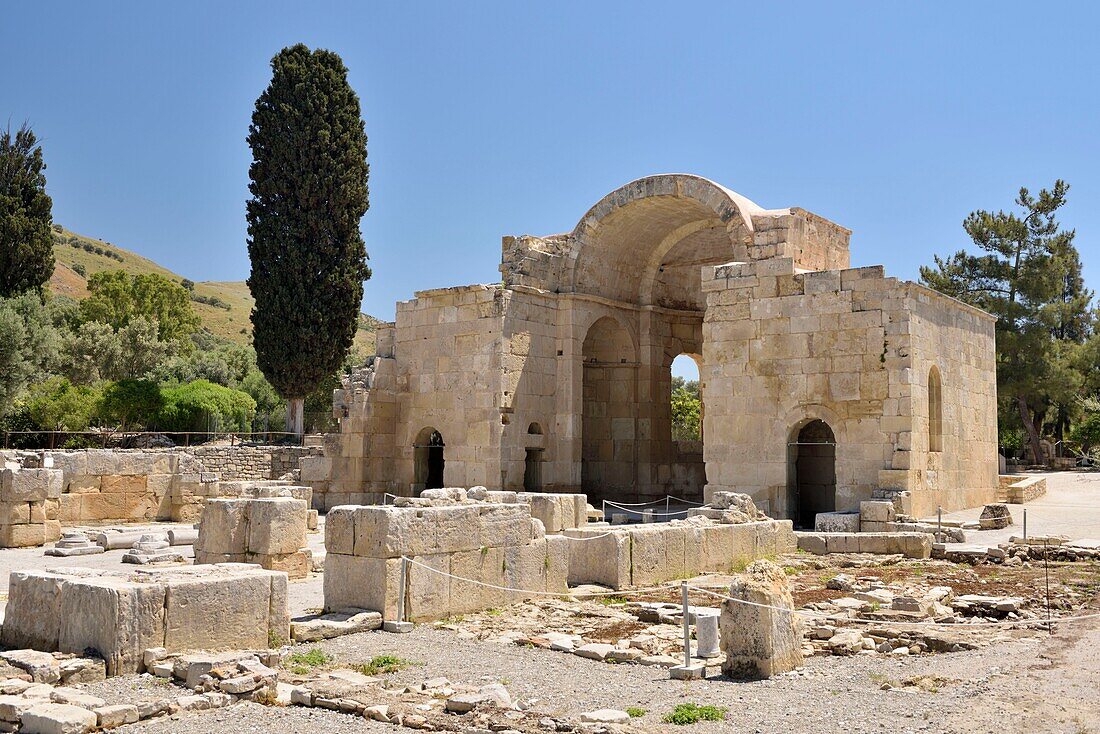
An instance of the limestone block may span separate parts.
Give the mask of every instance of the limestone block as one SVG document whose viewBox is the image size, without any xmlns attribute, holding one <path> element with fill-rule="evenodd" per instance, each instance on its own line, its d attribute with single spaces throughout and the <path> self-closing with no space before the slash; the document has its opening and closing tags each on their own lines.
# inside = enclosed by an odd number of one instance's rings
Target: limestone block
<svg viewBox="0 0 1100 734">
<path fill-rule="evenodd" d="M 204 567 L 218 570 L 218 574 L 182 576 L 169 583 L 165 604 L 165 630 L 163 646 L 172 651 L 267 648 L 269 623 L 273 575 L 286 576 L 281 573 L 232 564 Z"/>
<path fill-rule="evenodd" d="M 249 552 L 245 556 L 245 562 L 257 564 L 266 569 L 286 572 L 291 579 L 299 579 L 307 577 L 312 567 L 312 553 L 307 547 L 291 553 L 273 554 L 261 554 Z"/>
<path fill-rule="evenodd" d="M 248 537 L 246 549 L 250 553 L 268 555 L 284 555 L 297 553 L 306 543 L 308 505 L 302 500 L 287 498 L 262 498 L 251 500 L 248 505 Z"/>
<path fill-rule="evenodd" d="M 144 476 L 122 475 L 109 475 L 101 477 L 101 493 L 144 494 L 147 490 L 147 478 Z"/>
<path fill-rule="evenodd" d="M 469 574 L 470 566 L 462 566 L 460 556 L 470 556 L 471 552 L 460 552 L 453 554 L 439 554 L 419 557 L 415 560 L 422 565 L 408 564 L 407 571 L 406 619 L 410 621 L 426 621 L 450 616 L 452 609 L 461 612 L 484 608 L 478 605 L 479 594 L 483 591 L 492 591 L 476 585 L 456 581 L 452 598 L 452 579 L 443 574 L 451 573 L 451 559 L 460 559 L 458 566 L 464 578 L 477 578 Z M 390 577 L 387 573 L 387 607 L 393 598 L 394 615 L 396 611 L 396 599 L 400 588 L 394 579 L 393 586 L 389 584 Z M 500 559 L 501 549 L 488 549 L 488 554 Z M 486 575 L 492 576 L 492 563 L 486 562 L 484 567 Z M 480 558 L 481 551 L 475 552 Z M 400 560 L 394 567 L 399 568 Z"/>
<path fill-rule="evenodd" d="M 325 612 L 335 612 L 351 607 L 381 612 L 387 620 L 396 619 L 396 597 L 400 560 L 346 555 L 328 552 L 325 557 L 325 568 L 323 576 Z"/>
<path fill-rule="evenodd" d="M 413 567 L 413 575 L 419 583 L 410 586 L 414 609 L 410 609 L 410 618 L 437 618 L 506 605 L 521 596 L 461 580 L 467 579 L 502 587 L 529 588 L 519 586 L 520 571 L 531 558 L 518 558 L 519 549 L 491 548 L 486 547 L 475 551 L 465 551 L 429 559 L 416 559 L 460 578 L 448 578 L 419 567 Z M 539 587 L 542 579 L 523 578 L 522 582 Z M 526 564 L 541 569 L 544 553 L 537 561 Z M 438 597 L 447 593 L 447 601 L 443 604 Z M 420 617 L 425 614 L 433 614 L 437 616 Z"/>
<path fill-rule="evenodd" d="M 268 575 L 270 583 L 270 592 L 267 622 L 269 647 L 274 636 L 274 642 L 279 643 L 290 640 L 290 617 L 288 576 L 284 573 L 275 572 Z"/>
<path fill-rule="evenodd" d="M 4 622 L 0 636 L 0 643 L 9 648 L 27 648 L 52 651 L 57 649 L 60 621 L 62 576 L 47 571 L 12 571 L 9 578 L 9 593 Z"/>
<path fill-rule="evenodd" d="M 63 485 L 63 472 L 53 469 L 1 469 L 0 474 L 0 502 L 23 502 L 40 501 L 50 498 L 57 498 L 61 496 Z"/>
<path fill-rule="evenodd" d="M 24 502 L 0 502 L 0 525 L 6 525 L 27 524 L 31 522 L 31 509 L 32 503 Z M 36 504 L 42 508 L 41 517 L 37 519 L 39 523 L 44 522 L 44 501 Z"/>
<path fill-rule="evenodd" d="M 753 563 L 746 569 L 746 573 L 731 584 L 729 596 L 734 600 L 723 601 L 720 622 L 720 648 L 727 654 L 722 666 L 723 673 L 735 678 L 765 678 L 797 668 L 802 665 L 801 634 L 798 617 L 790 612 L 780 611 L 794 609 L 789 583 L 782 569 L 769 561 L 761 560 Z M 745 601 L 764 606 L 751 606 L 738 601 Z"/>
<path fill-rule="evenodd" d="M 57 649 L 63 652 L 81 653 L 88 648 L 94 649 L 105 661 L 108 675 L 136 672 L 143 670 L 145 649 L 161 645 L 164 637 L 165 586 L 161 584 L 135 583 L 112 577 L 82 579 L 78 582 L 63 582 L 61 594 L 61 619 L 65 621 L 60 627 Z"/>
<path fill-rule="evenodd" d="M 67 704 L 51 703 L 42 703 L 22 712 L 20 731 L 26 734 L 82 734 L 96 728 L 98 719 L 94 712 L 84 708 Z"/>
<path fill-rule="evenodd" d="M 42 523 L 44 530 L 44 543 L 50 543 L 57 542 L 61 536 L 61 523 L 57 520 L 47 520 Z"/>
<path fill-rule="evenodd" d="M 815 531 L 829 533 L 854 533 L 859 531 L 860 514 L 852 512 L 826 512 L 815 515 Z"/>
<path fill-rule="evenodd" d="M 520 506 L 478 504 L 427 508 L 361 507 L 356 508 L 354 524 L 355 533 L 354 554 L 360 556 L 383 558 L 429 555 L 478 549 L 483 546 L 517 545 L 523 543 L 530 534 L 529 514 Z"/>
<path fill-rule="evenodd" d="M 896 516 L 893 501 L 864 501 L 860 503 L 860 518 L 863 523 L 872 522 L 883 523 L 895 521 Z"/>
<path fill-rule="evenodd" d="M 348 555 L 354 555 L 355 535 L 354 523 L 357 507 L 349 505 L 332 507 L 326 515 L 325 532 L 325 547 L 327 552 Z"/>
<path fill-rule="evenodd" d="M 249 537 L 248 508 L 250 500 L 244 499 L 213 499 L 207 501 L 203 506 L 196 549 L 212 553 L 243 554 L 247 552 Z"/>
<path fill-rule="evenodd" d="M 47 526 L 42 524 L 0 525 L 0 547 L 9 548 L 31 547 L 40 546 L 47 542 Z"/>
<path fill-rule="evenodd" d="M 570 529 L 564 531 L 564 535 L 575 540 L 569 540 L 569 561 L 568 582 L 570 586 L 586 583 L 602 584 L 614 589 L 626 588 L 631 585 L 630 561 L 630 535 L 624 530 L 614 530 L 604 527 L 600 528 Z"/>
<path fill-rule="evenodd" d="M 645 586 L 685 576 L 685 558 L 687 534 L 682 526 L 661 523 L 646 527 L 636 527 L 631 529 L 631 581 L 633 585 Z"/>
</svg>

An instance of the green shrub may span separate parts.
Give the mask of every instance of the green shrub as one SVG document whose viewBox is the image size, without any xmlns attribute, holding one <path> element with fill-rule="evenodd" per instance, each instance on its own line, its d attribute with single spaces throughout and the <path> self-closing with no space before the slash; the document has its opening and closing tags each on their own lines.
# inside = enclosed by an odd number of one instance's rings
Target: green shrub
<svg viewBox="0 0 1100 734">
<path fill-rule="evenodd" d="M 164 405 L 159 415 L 158 426 L 161 430 L 172 432 L 205 431 L 214 426 L 220 430 L 239 431 L 250 430 L 257 404 L 248 393 L 217 385 L 206 380 L 196 380 L 185 384 L 163 389 Z"/>
<path fill-rule="evenodd" d="M 630 706 L 625 709 L 626 713 L 632 718 L 640 718 L 646 714 L 646 710 L 640 707 L 634 706 Z"/>
<path fill-rule="evenodd" d="M 722 721 L 727 713 L 727 708 L 718 707 L 713 705 L 700 705 L 693 703 L 683 703 L 676 706 L 663 720 L 667 723 L 678 725 L 685 725 L 692 724 L 702 721 Z"/>
<path fill-rule="evenodd" d="M 118 426 L 124 430 L 142 427 L 149 427 L 155 424 L 165 403 L 160 387 L 153 381 L 128 379 L 116 382 L 105 387 L 96 416 L 106 424 Z"/>
<path fill-rule="evenodd" d="M 380 655 L 372 658 L 370 662 L 354 666 L 355 669 L 365 675 L 373 675 L 391 673 L 396 672 L 412 664 L 408 661 L 392 655 Z"/>
</svg>

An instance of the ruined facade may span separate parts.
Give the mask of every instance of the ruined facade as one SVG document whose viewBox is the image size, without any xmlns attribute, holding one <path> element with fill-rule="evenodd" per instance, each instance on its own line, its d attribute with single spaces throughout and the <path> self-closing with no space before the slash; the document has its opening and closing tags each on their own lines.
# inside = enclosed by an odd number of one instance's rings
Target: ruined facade
<svg viewBox="0 0 1100 734">
<path fill-rule="evenodd" d="M 797 521 L 819 511 L 858 509 L 860 501 L 897 493 L 902 508 L 917 515 L 991 500 L 997 484 L 994 321 L 988 314 L 915 284 L 885 277 L 881 267 L 849 268 L 849 231 L 801 208 L 767 210 L 714 182 L 692 175 L 658 175 L 634 181 L 598 201 L 568 235 L 504 237 L 500 283 L 424 291 L 398 305 L 395 324 L 379 331 L 377 355 L 335 395 L 342 431 L 325 437 L 324 456 L 302 458 L 302 479 L 313 486 L 318 507 L 381 501 L 383 493 L 414 496 L 426 487 L 483 485 L 491 488 L 586 493 L 590 500 L 636 501 L 670 494 L 701 501 L 717 490 L 748 493 L 770 515 Z M 685 353 L 699 364 L 704 417 L 702 442 L 673 441 L 670 409 L 671 363 Z"/>
</svg>

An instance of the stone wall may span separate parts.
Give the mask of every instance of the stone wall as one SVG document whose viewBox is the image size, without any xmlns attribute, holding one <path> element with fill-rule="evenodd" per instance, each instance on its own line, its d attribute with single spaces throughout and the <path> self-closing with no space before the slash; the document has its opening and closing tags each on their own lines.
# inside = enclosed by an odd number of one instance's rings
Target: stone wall
<svg viewBox="0 0 1100 734">
<path fill-rule="evenodd" d="M 793 552 L 797 545 L 790 521 L 769 520 L 734 524 L 718 523 L 702 518 L 692 520 L 613 528 L 595 527 L 564 530 L 564 535 L 574 539 L 569 546 L 569 584 L 597 583 L 616 589 L 656 584 L 675 579 L 688 578 L 707 572 L 729 573 L 755 559 Z"/>
<path fill-rule="evenodd" d="M 272 639 L 289 641 L 289 615 L 286 574 L 235 564 L 166 569 L 121 571 L 72 567 L 45 571 L 16 571 L 11 574 L 8 600 L 2 632 L 3 646 L 83 654 L 90 648 L 104 658 L 109 676 L 144 671 L 144 652 L 151 648 L 164 648 L 173 654 L 193 650 L 268 649 Z"/>
<path fill-rule="evenodd" d="M 395 507 L 342 506 L 331 509 L 326 519 L 325 538 L 326 551 L 324 581 L 325 611 L 336 612 L 350 608 L 380 611 L 387 620 L 397 619 L 402 555 L 416 561 L 406 566 L 405 617 L 411 621 L 427 621 L 509 604 L 530 596 L 522 592 L 505 591 L 491 586 L 537 591 L 567 592 L 568 540 L 560 536 L 544 536 L 541 522 L 534 521 L 525 505 L 474 503 L 446 506 Z M 490 586 L 474 584 L 453 577 L 473 580 Z"/>
<path fill-rule="evenodd" d="M 311 569 L 311 552 L 306 546 L 308 507 L 306 500 L 287 497 L 212 499 L 204 504 L 195 549 L 195 564 L 238 563 L 257 564 L 266 569 L 286 572 L 292 579 L 305 578 Z"/>
<path fill-rule="evenodd" d="M 726 397 L 707 401 L 703 435 L 722 435 L 723 442 L 704 442 L 709 492 L 720 490 L 747 492 L 774 517 L 791 516 L 797 501 L 794 466 L 799 429 L 812 421 L 823 421 L 835 436 L 835 510 L 855 510 L 880 487 L 910 491 L 914 514 L 936 506 L 954 509 L 988 501 L 995 490 L 995 373 L 992 358 L 992 316 L 931 294 L 927 289 L 884 276 L 881 267 L 805 273 L 795 272 L 793 260 L 779 259 L 713 268 L 703 287 L 709 295 L 704 331 L 704 361 L 708 366 L 708 391 Z M 927 394 L 919 386 L 933 356 L 956 381 L 944 393 L 945 425 L 952 425 L 943 458 L 930 456 L 927 441 Z M 942 481 L 929 485 L 927 472 L 919 466 L 946 462 Z"/>
<path fill-rule="evenodd" d="M 29 526 L 9 531 L 0 531 L 0 545 L 40 545 L 57 539 L 56 525 L 165 521 L 198 521 L 203 502 L 210 498 L 239 495 L 253 485 L 272 481 L 272 475 L 281 477 L 297 458 L 320 454 L 320 447 L 289 447 L 220 446 L 143 450 L 90 449 L 73 451 L 7 452 L 0 456 L 13 471 L 27 478 L 35 471 L 56 471 L 60 491 L 42 499 L 41 506 L 28 502 L 26 508 L 12 506 L 0 527 Z M 45 464 L 53 469 L 33 469 Z"/>
</svg>

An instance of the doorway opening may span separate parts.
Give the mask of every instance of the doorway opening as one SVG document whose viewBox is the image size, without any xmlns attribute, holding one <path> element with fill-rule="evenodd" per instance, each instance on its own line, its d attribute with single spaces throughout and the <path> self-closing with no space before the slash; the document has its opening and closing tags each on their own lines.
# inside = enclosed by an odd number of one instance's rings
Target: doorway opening
<svg viewBox="0 0 1100 734">
<path fill-rule="evenodd" d="M 836 511 L 836 472 L 835 468 L 836 442 L 833 430 L 822 420 L 813 420 L 803 426 L 791 438 L 789 445 L 788 476 L 789 509 L 788 516 L 798 528 L 813 528 L 817 513 Z"/>
<path fill-rule="evenodd" d="M 444 471 L 445 465 L 444 450 L 445 446 L 443 438 L 439 431 L 429 426 L 420 431 L 414 444 L 414 494 L 418 496 L 424 489 L 442 488 L 444 484 Z"/>
<path fill-rule="evenodd" d="M 523 484 L 525 492 L 537 492 L 542 491 L 542 482 L 541 469 L 543 449 L 539 448 L 527 448 L 526 451 L 524 476 Z"/>
</svg>

